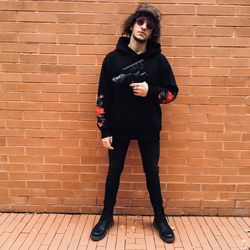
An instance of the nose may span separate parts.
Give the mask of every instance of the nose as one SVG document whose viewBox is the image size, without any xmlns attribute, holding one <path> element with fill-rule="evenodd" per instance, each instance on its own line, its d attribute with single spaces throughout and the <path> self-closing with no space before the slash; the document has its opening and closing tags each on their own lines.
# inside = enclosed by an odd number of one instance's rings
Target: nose
<svg viewBox="0 0 250 250">
<path fill-rule="evenodd" d="M 147 29 L 147 22 L 145 21 L 141 27 L 145 30 Z"/>
</svg>

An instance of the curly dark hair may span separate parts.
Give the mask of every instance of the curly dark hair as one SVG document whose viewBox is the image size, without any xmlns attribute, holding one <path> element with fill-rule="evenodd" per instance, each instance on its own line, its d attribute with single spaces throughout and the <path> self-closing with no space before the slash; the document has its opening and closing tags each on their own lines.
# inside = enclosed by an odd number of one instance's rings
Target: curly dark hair
<svg viewBox="0 0 250 250">
<path fill-rule="evenodd" d="M 160 34 L 160 24 L 158 20 L 150 15 L 146 12 L 142 12 L 138 13 L 135 13 L 130 15 L 125 21 L 123 25 L 123 28 L 122 35 L 130 37 L 132 33 L 131 27 L 132 28 L 137 18 L 143 16 L 147 18 L 154 23 L 154 28 L 152 31 L 152 32 L 150 40 L 153 43 L 157 43 L 159 42 Z"/>
</svg>

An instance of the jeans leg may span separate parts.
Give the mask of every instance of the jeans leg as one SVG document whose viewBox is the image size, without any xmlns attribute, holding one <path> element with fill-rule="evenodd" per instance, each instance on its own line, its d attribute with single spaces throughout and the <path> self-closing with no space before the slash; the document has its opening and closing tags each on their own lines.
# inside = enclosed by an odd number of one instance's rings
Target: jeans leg
<svg viewBox="0 0 250 250">
<path fill-rule="evenodd" d="M 146 182 L 148 191 L 150 196 L 150 200 L 153 208 L 154 210 L 155 216 L 160 216 L 164 214 L 163 202 L 162 197 L 160 183 L 159 172 L 159 168 L 158 164 L 160 155 L 160 142 L 157 138 L 156 140 L 138 140 L 139 147 L 142 159 L 143 167 L 146 177 Z"/>
<path fill-rule="evenodd" d="M 116 198 L 119 187 L 120 181 L 120 177 L 124 167 L 125 158 L 126 156 L 130 140 L 120 140 L 113 138 L 113 142 L 112 145 L 114 149 L 108 151 L 109 161 L 109 168 L 106 179 L 105 192 L 104 201 L 104 205 L 103 214 L 113 215 L 113 210 L 116 202 Z"/>
</svg>

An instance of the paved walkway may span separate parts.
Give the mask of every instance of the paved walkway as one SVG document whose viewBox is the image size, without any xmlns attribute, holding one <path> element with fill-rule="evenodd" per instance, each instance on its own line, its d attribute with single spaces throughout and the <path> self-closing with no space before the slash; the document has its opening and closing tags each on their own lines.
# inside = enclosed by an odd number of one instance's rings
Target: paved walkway
<svg viewBox="0 0 250 250">
<path fill-rule="evenodd" d="M 80 215 L 60 214 L 34 214 L 12 213 L 0 213 L 0 249 L 21 249 L 25 250 L 29 249 L 33 250 L 37 249 L 42 250 L 49 249 L 53 250 L 58 249 L 100 250 L 125 249 L 144 249 L 153 250 L 174 249 L 178 250 L 185 249 L 202 249 L 206 250 L 213 249 L 235 249 L 246 250 L 250 249 L 249 231 L 250 227 L 250 217 L 204 217 L 186 216 L 180 217 L 178 216 L 169 218 L 170 224 L 174 229 L 176 236 L 176 240 L 174 244 L 165 244 L 159 237 L 156 231 L 152 226 L 153 217 L 147 216 L 114 216 L 115 223 L 105 238 L 98 242 L 94 242 L 89 239 L 89 235 L 93 226 L 97 221 L 100 215 L 90 215 L 84 214 Z"/>
</svg>

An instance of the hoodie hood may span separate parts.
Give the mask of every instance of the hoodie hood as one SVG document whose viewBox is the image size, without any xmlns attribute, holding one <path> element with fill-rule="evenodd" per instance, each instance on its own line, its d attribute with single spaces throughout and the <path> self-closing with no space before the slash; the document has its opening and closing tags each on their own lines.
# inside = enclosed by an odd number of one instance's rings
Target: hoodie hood
<svg viewBox="0 0 250 250">
<path fill-rule="evenodd" d="M 129 41 L 130 43 L 130 38 L 128 37 L 120 37 L 117 43 L 116 47 L 116 51 L 129 55 L 137 55 L 129 46 L 128 48 Z M 154 44 L 149 40 L 147 44 L 147 46 L 146 51 L 140 54 L 141 57 L 143 58 L 147 58 L 155 56 L 161 53 L 161 47 L 159 43 Z"/>
</svg>

